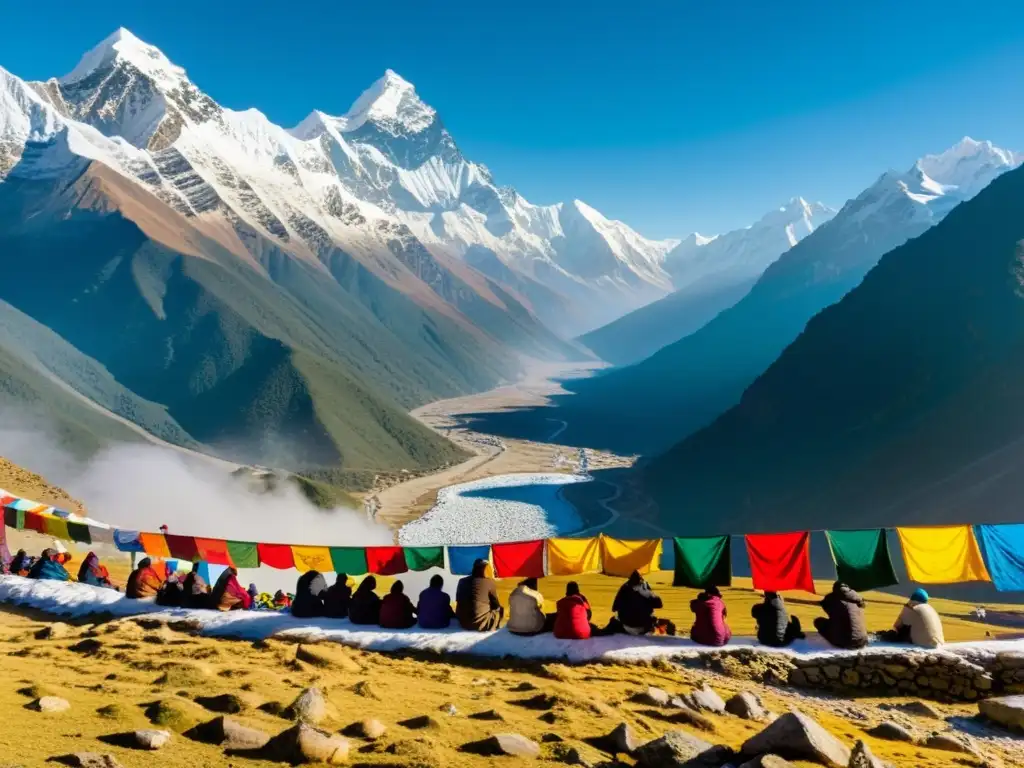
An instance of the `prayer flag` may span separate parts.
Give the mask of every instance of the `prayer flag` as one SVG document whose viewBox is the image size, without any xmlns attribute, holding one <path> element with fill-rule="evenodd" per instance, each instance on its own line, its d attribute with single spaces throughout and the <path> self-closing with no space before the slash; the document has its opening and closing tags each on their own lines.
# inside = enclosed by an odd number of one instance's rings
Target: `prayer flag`
<svg viewBox="0 0 1024 768">
<path fill-rule="evenodd" d="M 539 539 L 534 541 L 497 544 L 491 546 L 493 563 L 498 578 L 505 578 L 518 577 L 523 578 L 544 576 L 544 541 Z"/>
<path fill-rule="evenodd" d="M 1001 525 L 977 525 L 976 531 L 985 555 L 988 570 L 998 591 L 1013 591 L 1024 590 L 1024 524 L 1005 524 Z"/>
<path fill-rule="evenodd" d="M 973 581 L 992 581 L 980 553 L 978 543 L 970 525 L 911 528 L 897 528 L 910 581 L 927 584 L 944 583 L 957 583 Z"/>
<path fill-rule="evenodd" d="M 704 537 L 674 538 L 673 545 L 675 560 L 673 586 L 686 587 L 701 589 L 711 586 L 727 586 L 731 584 L 731 547 L 730 536 Z"/>
<path fill-rule="evenodd" d="M 44 533 L 55 538 L 65 540 L 70 540 L 70 535 L 68 529 L 67 521 L 62 519 L 50 516 L 43 516 Z"/>
<path fill-rule="evenodd" d="M 655 569 L 656 565 L 659 561 L 662 544 L 662 539 L 646 540 L 621 540 L 601 535 L 600 539 L 601 545 L 602 571 L 605 575 L 627 577 L 634 571 L 646 574 Z"/>
<path fill-rule="evenodd" d="M 88 525 L 81 523 L 71 521 L 67 521 L 67 527 L 70 539 L 76 542 L 86 544 L 92 544 L 92 539 Z"/>
<path fill-rule="evenodd" d="M 454 575 L 471 575 L 473 565 L 476 560 L 489 560 L 490 554 L 490 545 L 480 546 L 447 546 L 448 560 L 448 571 Z"/>
<path fill-rule="evenodd" d="M 290 545 L 257 543 L 257 549 L 260 563 L 277 569 L 290 569 L 294 567 L 294 561 Z"/>
<path fill-rule="evenodd" d="M 255 542 L 226 541 L 226 545 L 231 564 L 236 568 L 258 568 L 260 565 L 258 546 Z"/>
<path fill-rule="evenodd" d="M 342 573 L 352 576 L 359 576 L 369 572 L 367 558 L 365 549 L 360 547 L 332 547 L 330 550 L 333 567 L 333 572 Z"/>
<path fill-rule="evenodd" d="M 768 591 L 803 590 L 811 593 L 815 592 L 811 569 L 809 548 L 810 538 L 809 532 L 746 535 L 745 539 L 751 567 L 754 589 Z"/>
<path fill-rule="evenodd" d="M 370 573 L 378 575 L 393 575 L 407 572 L 408 570 L 402 547 L 394 546 L 366 547 L 367 564 Z"/>
<path fill-rule="evenodd" d="M 864 530 L 832 531 L 825 532 L 836 567 L 838 580 L 845 583 L 856 591 L 865 591 L 893 585 L 898 583 L 890 557 L 885 529 L 868 529 Z"/>
<path fill-rule="evenodd" d="M 125 552 L 134 552 L 139 553 L 144 552 L 139 531 L 134 531 L 115 529 L 113 535 L 115 547 L 120 551 Z"/>
<path fill-rule="evenodd" d="M 596 537 L 575 539 L 569 538 L 553 538 L 547 540 L 548 568 L 548 575 L 576 575 L 601 570 L 601 554 L 600 539 Z"/>
<path fill-rule="evenodd" d="M 444 568 L 444 551 L 443 547 L 405 547 L 405 559 L 410 570 L 415 571 L 423 571 L 433 568 Z"/>
<path fill-rule="evenodd" d="M 86 526 L 88 529 L 88 534 L 91 541 L 88 543 L 95 544 L 107 544 L 114 545 L 114 535 L 115 529 L 108 527 L 90 524 Z"/>
<path fill-rule="evenodd" d="M 166 559 L 170 557 L 170 552 L 165 538 L 163 534 L 146 533 L 140 533 L 139 538 L 144 552 L 149 555 L 155 556 L 162 559 Z"/>
<path fill-rule="evenodd" d="M 228 566 L 233 564 L 230 556 L 226 541 L 217 539 L 201 538 L 196 537 L 195 541 L 198 552 L 199 560 L 212 564 Z"/>
<path fill-rule="evenodd" d="M 333 571 L 333 566 L 330 549 L 322 546 L 291 546 L 295 567 L 301 574 L 314 569 L 322 573 Z"/>
<path fill-rule="evenodd" d="M 188 536 L 165 534 L 165 538 L 171 557 L 184 561 L 193 562 L 200 559 L 198 546 L 194 537 Z"/>
<path fill-rule="evenodd" d="M 12 506 L 6 506 L 4 510 L 4 517 L 6 526 L 20 530 L 24 528 L 24 511 L 18 509 Z"/>
<path fill-rule="evenodd" d="M 45 533 L 44 522 L 43 516 L 35 512 L 29 511 L 24 511 L 24 530 L 31 530 L 40 533 Z"/>
</svg>

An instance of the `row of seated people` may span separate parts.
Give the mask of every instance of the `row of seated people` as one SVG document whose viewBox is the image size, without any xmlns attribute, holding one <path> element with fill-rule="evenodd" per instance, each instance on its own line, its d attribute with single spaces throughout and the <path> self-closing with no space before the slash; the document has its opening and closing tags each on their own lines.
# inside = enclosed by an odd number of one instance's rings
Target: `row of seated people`
<svg viewBox="0 0 1024 768">
<path fill-rule="evenodd" d="M 5 573 L 37 579 L 64 581 L 71 581 L 71 576 L 66 567 L 73 557 L 67 552 L 61 552 L 54 548 L 45 548 L 39 557 L 32 557 L 23 549 L 19 550 L 3 568 Z M 94 586 L 116 589 L 111 581 L 107 568 L 101 564 L 97 555 L 90 551 L 79 568 L 77 581 Z"/>
</svg>

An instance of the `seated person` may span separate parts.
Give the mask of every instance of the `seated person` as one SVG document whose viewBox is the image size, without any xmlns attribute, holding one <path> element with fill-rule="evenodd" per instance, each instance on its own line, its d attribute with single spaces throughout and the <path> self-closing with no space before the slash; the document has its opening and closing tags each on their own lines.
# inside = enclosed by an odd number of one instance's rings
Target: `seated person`
<svg viewBox="0 0 1024 768">
<path fill-rule="evenodd" d="M 857 649 L 865 647 L 868 643 L 864 613 L 864 601 L 855 591 L 840 581 L 836 581 L 831 592 L 820 603 L 828 618 L 820 617 L 814 620 L 815 629 L 833 646 L 845 649 Z"/>
<path fill-rule="evenodd" d="M 789 617 L 783 598 L 777 592 L 765 591 L 764 596 L 764 601 L 752 607 L 751 614 L 757 625 L 757 638 L 760 643 L 772 647 L 784 647 L 790 645 L 794 639 L 801 639 L 805 637 L 798 617 Z"/>
<path fill-rule="evenodd" d="M 455 616 L 450 597 L 443 589 L 444 581 L 440 574 L 436 574 L 431 577 L 428 588 L 420 592 L 417 608 L 417 614 L 419 626 L 425 629 L 440 629 L 450 627 L 451 619 Z"/>
<path fill-rule="evenodd" d="M 941 619 L 929 602 L 929 595 L 925 589 L 917 589 L 903 607 L 892 629 L 879 634 L 880 638 L 888 642 L 908 643 L 925 648 L 936 648 L 944 644 L 944 634 Z"/>
<path fill-rule="evenodd" d="M 28 574 L 28 578 L 42 580 L 70 581 L 70 575 L 65 568 L 59 558 L 59 553 L 54 549 L 48 548 L 43 550 L 41 556 L 32 567 Z"/>
<path fill-rule="evenodd" d="M 250 583 L 247 591 L 251 599 L 250 610 L 259 610 L 259 605 L 260 593 L 255 583 Z"/>
<path fill-rule="evenodd" d="M 168 576 L 159 589 L 155 600 L 156 604 L 166 607 L 183 607 L 185 603 L 184 589 L 177 573 L 172 572 Z"/>
<path fill-rule="evenodd" d="M 606 631 L 613 632 L 619 629 L 631 635 L 662 634 L 675 635 L 675 626 L 670 621 L 656 619 L 654 611 L 663 607 L 663 603 L 660 597 L 654 593 L 638 571 L 634 571 L 618 591 L 613 603 L 612 610 L 616 615 Z"/>
<path fill-rule="evenodd" d="M 114 589 L 115 587 L 110 580 L 107 568 L 101 564 L 97 555 L 93 552 L 89 552 L 86 557 L 81 566 L 78 573 L 78 582 L 94 586 Z"/>
<path fill-rule="evenodd" d="M 274 594 L 272 600 L 272 608 L 276 611 L 283 611 L 291 608 L 293 600 L 291 595 L 283 592 L 282 590 L 277 590 Z"/>
<path fill-rule="evenodd" d="M 393 583 L 388 595 L 381 600 L 379 615 L 379 624 L 382 628 L 393 629 L 407 629 L 416 625 L 416 610 L 411 601 L 404 592 L 404 586 L 402 580 L 397 580 Z"/>
<path fill-rule="evenodd" d="M 359 625 L 379 625 L 379 619 L 381 599 L 374 591 L 377 585 L 374 575 L 368 575 L 358 585 L 349 602 L 348 611 L 349 618 L 352 623 Z"/>
<path fill-rule="evenodd" d="M 155 598 L 164 581 L 148 556 L 138 562 L 136 569 L 132 571 L 128 579 L 125 592 L 127 597 L 137 599 Z"/>
<path fill-rule="evenodd" d="M 479 559 L 474 562 L 471 575 L 460 580 L 456 592 L 456 615 L 462 628 L 471 631 L 492 631 L 498 629 L 504 615 L 504 610 L 498 598 L 496 586 L 489 563 L 485 560 Z"/>
<path fill-rule="evenodd" d="M 544 597 L 538 590 L 538 583 L 536 578 L 528 578 L 518 584 L 509 597 L 509 619 L 506 627 L 511 633 L 524 636 L 529 636 L 552 631 L 555 621 L 555 614 L 547 615 L 543 611 Z"/>
<path fill-rule="evenodd" d="M 701 645 L 718 647 L 726 645 L 731 638 L 731 630 L 726 620 L 727 616 L 727 608 L 717 586 L 709 586 L 690 603 L 690 608 L 695 616 L 695 620 L 690 632 L 690 639 Z"/>
<path fill-rule="evenodd" d="M 228 567 L 219 577 L 210 595 L 210 605 L 213 609 L 221 611 L 242 610 L 249 610 L 252 601 L 247 591 L 242 588 L 237 578 L 237 570 L 233 567 Z"/>
<path fill-rule="evenodd" d="M 291 614 L 299 618 L 312 618 L 324 616 L 325 612 L 324 599 L 328 589 L 326 580 L 320 572 L 315 570 L 310 570 L 300 576 L 297 583 L 295 596 L 291 604 Z"/>
<path fill-rule="evenodd" d="M 200 563 L 195 561 L 190 572 L 185 578 L 183 584 L 182 606 L 187 608 L 202 609 L 210 607 L 210 587 L 199 573 Z"/>
<path fill-rule="evenodd" d="M 329 587 L 324 598 L 325 616 L 332 618 L 347 618 L 349 602 L 352 595 L 352 590 L 348 583 L 348 576 L 344 573 L 338 573 L 334 584 Z"/>
<path fill-rule="evenodd" d="M 35 562 L 35 559 L 29 556 L 24 549 L 19 549 L 9 564 L 8 568 L 10 575 L 27 576 Z"/>
<path fill-rule="evenodd" d="M 583 640 L 599 633 L 596 627 L 590 623 L 592 612 L 589 602 L 580 592 L 579 586 L 574 580 L 566 585 L 566 595 L 558 601 L 553 629 L 554 637 L 561 639 Z"/>
</svg>

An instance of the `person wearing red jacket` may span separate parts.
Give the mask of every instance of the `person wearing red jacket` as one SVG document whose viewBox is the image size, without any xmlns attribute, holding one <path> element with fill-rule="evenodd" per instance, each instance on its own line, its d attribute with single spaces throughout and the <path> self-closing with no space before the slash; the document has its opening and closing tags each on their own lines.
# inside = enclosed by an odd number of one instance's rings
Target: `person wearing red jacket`
<svg viewBox="0 0 1024 768">
<path fill-rule="evenodd" d="M 578 584 L 574 581 L 567 583 L 565 596 L 556 603 L 557 611 L 553 631 L 555 638 L 580 640 L 589 639 L 597 630 L 590 622 L 592 612 L 589 602 L 580 592 Z"/>
<path fill-rule="evenodd" d="M 411 601 L 404 593 L 404 586 L 401 580 L 396 580 L 393 584 L 389 594 L 383 598 L 380 605 L 379 624 L 382 628 L 393 629 L 407 629 L 416 625 L 416 610 Z"/>
<path fill-rule="evenodd" d="M 731 640 L 731 630 L 726 621 L 727 610 L 718 587 L 710 586 L 691 602 L 691 610 L 695 616 L 695 621 L 690 633 L 691 639 L 698 644 L 717 647 L 726 645 Z"/>
<path fill-rule="evenodd" d="M 222 611 L 241 610 L 248 610 L 252 603 L 252 599 L 248 592 L 239 584 L 237 577 L 237 570 L 233 567 L 228 567 L 218 579 L 210 595 L 210 605 L 213 609 Z"/>
</svg>

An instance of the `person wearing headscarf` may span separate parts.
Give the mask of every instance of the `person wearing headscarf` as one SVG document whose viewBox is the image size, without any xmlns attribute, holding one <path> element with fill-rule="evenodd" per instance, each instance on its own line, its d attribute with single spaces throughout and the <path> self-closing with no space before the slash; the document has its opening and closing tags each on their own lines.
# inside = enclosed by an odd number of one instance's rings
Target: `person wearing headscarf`
<svg viewBox="0 0 1024 768">
<path fill-rule="evenodd" d="M 293 616 L 300 618 L 312 618 L 324 616 L 325 610 L 324 599 L 328 589 L 326 580 L 320 572 L 315 570 L 311 570 L 304 573 L 299 577 L 296 588 L 295 596 L 291 604 L 291 612 Z"/>
<path fill-rule="evenodd" d="M 717 586 L 709 586 L 690 603 L 691 612 L 695 615 L 695 620 L 690 632 L 691 640 L 702 645 L 718 647 L 726 645 L 733 636 L 726 620 L 727 614 L 727 608 Z"/>
<path fill-rule="evenodd" d="M 183 583 L 183 607 L 198 609 L 210 607 L 210 588 L 200 573 L 200 562 L 194 562 L 190 571 L 186 576 Z"/>
<path fill-rule="evenodd" d="M 24 549 L 19 549 L 9 564 L 9 572 L 13 575 L 27 576 L 29 572 L 34 564 L 34 558 L 28 555 Z"/>
<path fill-rule="evenodd" d="M 570 581 L 566 586 L 565 596 L 556 603 L 557 610 L 553 627 L 554 638 L 563 639 L 585 640 L 599 633 L 596 627 L 590 623 L 592 613 L 589 601 L 581 594 L 578 582 Z"/>
<path fill-rule="evenodd" d="M 776 592 L 765 591 L 763 602 L 756 604 L 752 607 L 751 614 L 757 624 L 757 638 L 760 643 L 772 647 L 784 647 L 790 645 L 794 639 L 802 639 L 804 635 L 798 617 L 789 617 L 783 597 Z"/>
<path fill-rule="evenodd" d="M 479 559 L 474 562 L 471 575 L 460 580 L 456 592 L 456 615 L 463 629 L 474 631 L 492 631 L 498 629 L 504 615 L 504 610 L 498 598 L 496 585 L 488 561 Z"/>
<path fill-rule="evenodd" d="M 272 604 L 275 611 L 282 611 L 291 608 L 292 602 L 292 595 L 283 592 L 283 590 L 277 590 L 274 595 Z"/>
<path fill-rule="evenodd" d="M 324 600 L 325 615 L 330 618 L 347 618 L 349 609 L 349 603 L 352 596 L 352 590 L 348 583 L 348 576 L 344 573 L 338 573 L 334 584 L 328 587 Z"/>
<path fill-rule="evenodd" d="M 379 623 L 382 628 L 389 629 L 407 629 L 416 625 L 416 610 L 408 596 L 404 592 L 404 586 L 402 580 L 396 580 L 392 585 L 389 593 L 381 602 L 379 616 Z"/>
<path fill-rule="evenodd" d="M 448 628 L 455 615 L 449 594 L 444 591 L 444 580 L 440 574 L 436 574 L 431 577 L 428 588 L 420 593 L 417 606 L 417 615 L 419 626 L 425 629 L 441 629 Z"/>
<path fill-rule="evenodd" d="M 374 575 L 368 575 L 360 582 L 349 602 L 348 613 L 351 623 L 359 625 L 379 625 L 381 599 L 374 591 L 377 585 Z"/>
<path fill-rule="evenodd" d="M 77 581 L 81 583 L 99 587 L 114 588 L 109 578 L 109 573 L 106 567 L 101 564 L 98 557 L 95 552 L 89 552 L 83 562 L 79 569 Z"/>
<path fill-rule="evenodd" d="M 841 581 L 836 581 L 831 592 L 819 604 L 828 616 L 814 619 L 815 628 L 832 646 L 845 649 L 857 649 L 865 647 L 869 643 L 864 613 L 864 600 L 858 593 Z"/>
<path fill-rule="evenodd" d="M 237 570 L 233 567 L 228 567 L 221 574 L 212 590 L 210 597 L 210 607 L 219 611 L 248 610 L 251 605 L 251 599 L 247 591 L 242 588 L 237 578 Z"/>
<path fill-rule="evenodd" d="M 549 616 L 544 613 L 544 597 L 539 591 L 537 578 L 526 578 L 519 583 L 509 596 L 509 618 L 506 627 L 511 633 L 524 636 L 530 636 L 552 631 L 555 621 L 555 613 Z"/>
<path fill-rule="evenodd" d="M 881 633 L 881 638 L 889 642 L 910 643 L 917 646 L 928 648 L 936 648 L 944 644 L 944 634 L 941 619 L 935 609 L 929 602 L 930 598 L 926 590 L 919 588 L 911 596 L 909 600 L 902 608 L 892 630 Z"/>
<path fill-rule="evenodd" d="M 655 610 L 663 607 L 662 599 L 653 591 L 638 571 L 634 570 L 618 591 L 613 602 L 612 610 L 623 630 L 630 635 L 644 635 L 654 633 L 659 628 L 659 621 L 655 616 Z"/>
<path fill-rule="evenodd" d="M 164 582 L 164 580 L 153 566 L 152 561 L 148 556 L 138 562 L 136 569 L 132 571 L 127 581 L 125 593 L 128 598 L 138 599 L 155 598 Z"/>
<path fill-rule="evenodd" d="M 40 558 L 32 567 L 28 574 L 28 578 L 43 580 L 70 581 L 70 575 L 64 567 L 59 558 L 59 553 L 54 549 L 48 548 L 43 550 Z"/>
</svg>

